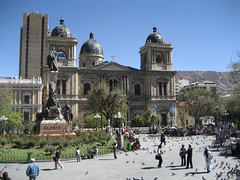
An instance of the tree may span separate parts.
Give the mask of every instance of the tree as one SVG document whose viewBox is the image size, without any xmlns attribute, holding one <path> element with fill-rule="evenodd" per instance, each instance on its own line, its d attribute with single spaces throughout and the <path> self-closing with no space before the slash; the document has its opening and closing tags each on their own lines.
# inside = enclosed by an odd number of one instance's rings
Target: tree
<svg viewBox="0 0 240 180">
<path fill-rule="evenodd" d="M 10 90 L 6 89 L 1 89 L 0 92 L 0 117 L 5 116 L 8 120 L 2 124 L 7 133 L 11 132 L 9 131 L 13 131 L 16 129 L 21 129 L 22 131 L 23 125 L 23 118 L 22 114 L 15 112 L 14 113 L 11 109 L 11 103 L 12 101 L 11 94 Z"/>
<path fill-rule="evenodd" d="M 144 125 L 144 119 L 142 115 L 140 114 L 136 114 L 133 118 L 131 122 L 131 125 L 134 127 L 139 127 Z"/>
<path fill-rule="evenodd" d="M 96 113 L 98 113 L 104 116 L 108 121 L 109 118 L 111 122 L 111 124 L 115 114 L 116 115 L 119 111 L 120 113 L 121 111 L 122 117 L 126 117 L 127 106 L 126 102 L 126 98 L 125 98 L 120 90 L 114 89 L 111 92 L 109 89 L 105 84 L 102 84 L 97 87 L 89 91 L 88 100 L 88 106 Z"/>
<path fill-rule="evenodd" d="M 189 88 L 184 90 L 178 94 L 177 101 L 179 102 L 183 102 L 186 104 L 188 111 L 189 115 L 193 116 L 193 117 L 195 120 L 195 125 L 200 125 L 199 119 L 201 116 L 208 115 L 212 115 L 213 110 L 217 109 L 216 108 L 216 100 L 218 96 L 217 97 L 216 93 L 201 87 L 192 87 L 194 88 Z"/>
<path fill-rule="evenodd" d="M 228 65 L 228 69 L 230 69 L 229 76 L 229 80 L 234 86 L 235 84 L 235 94 L 239 94 L 240 90 L 240 52 L 238 52 L 240 51 L 236 52 L 236 56 L 235 59 L 237 60 L 235 60 Z"/>
<path fill-rule="evenodd" d="M 145 124 L 149 126 L 150 128 L 152 124 L 153 125 L 152 119 L 151 114 L 152 116 L 152 110 L 151 106 L 148 106 L 146 110 L 143 114 L 143 116 Z"/>
<path fill-rule="evenodd" d="M 235 95 L 231 96 L 231 98 L 225 101 L 225 107 L 230 116 L 233 120 L 235 120 L 239 121 L 240 119 L 240 96 L 237 94 L 233 94 Z"/>
</svg>

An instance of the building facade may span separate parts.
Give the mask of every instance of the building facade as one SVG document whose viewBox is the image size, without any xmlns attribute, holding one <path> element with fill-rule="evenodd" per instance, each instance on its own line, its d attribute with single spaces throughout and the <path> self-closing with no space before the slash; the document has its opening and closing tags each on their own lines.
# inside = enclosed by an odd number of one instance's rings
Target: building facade
<svg viewBox="0 0 240 180">
<path fill-rule="evenodd" d="M 43 86 L 41 78 L 40 77 L 36 79 L 35 78 L 29 79 L 8 78 L 0 78 L 0 91 L 4 92 L 8 92 L 12 101 L 10 105 L 12 111 L 23 114 L 23 117 L 24 121 L 35 121 L 37 112 L 41 112 L 42 110 L 42 92 Z"/>
<path fill-rule="evenodd" d="M 140 49 L 140 69 L 138 69 L 120 64 L 114 61 L 104 61 L 103 49 L 99 42 L 94 39 L 94 34 L 91 32 L 88 39 L 82 45 L 80 49 L 79 59 L 79 66 L 77 66 L 77 59 L 76 55 L 77 43 L 77 39 L 73 37 L 69 28 L 64 25 L 64 20 L 61 19 L 59 24 L 51 31 L 46 29 L 46 37 L 38 37 L 47 40 L 43 44 L 43 52 L 44 57 L 42 62 L 41 58 L 34 58 L 25 62 L 39 61 L 39 69 L 34 73 L 38 74 L 40 73 L 43 80 L 44 87 L 43 92 L 43 103 L 46 103 L 48 92 L 48 84 L 50 80 L 50 71 L 46 63 L 49 52 L 54 47 L 58 54 L 58 68 L 56 94 L 62 107 L 68 102 L 72 109 L 73 116 L 75 121 L 84 120 L 85 116 L 92 113 L 91 109 L 88 109 L 87 102 L 88 91 L 96 87 L 101 83 L 107 83 L 110 89 L 116 87 L 121 90 L 126 98 L 129 108 L 126 119 L 126 121 L 130 121 L 136 114 L 145 112 L 149 106 L 158 114 L 162 116 L 162 125 L 169 125 L 169 120 L 175 120 L 175 105 L 176 101 L 175 92 L 175 76 L 176 72 L 172 69 L 172 45 L 164 42 L 163 38 L 157 31 L 156 27 L 153 28 L 153 32 L 146 38 L 146 42 Z M 21 66 L 25 63 L 20 63 L 20 67 L 31 67 L 29 65 Z M 36 16 L 33 14 L 24 15 L 24 18 L 30 16 Z M 20 69 L 19 75 L 24 72 L 24 68 Z M 41 15 L 44 19 L 44 24 L 46 19 L 47 15 Z M 36 54 L 40 53 L 41 49 L 38 49 Z M 31 31 L 31 25 L 28 30 Z M 39 39 L 36 43 L 40 43 Z"/>
</svg>

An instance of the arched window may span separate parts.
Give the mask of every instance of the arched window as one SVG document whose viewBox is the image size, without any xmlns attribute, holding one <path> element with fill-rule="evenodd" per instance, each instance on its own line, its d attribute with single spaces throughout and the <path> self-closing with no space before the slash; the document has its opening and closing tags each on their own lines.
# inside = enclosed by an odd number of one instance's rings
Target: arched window
<svg viewBox="0 0 240 180">
<path fill-rule="evenodd" d="M 62 51 L 58 51 L 58 59 L 67 59 L 66 54 L 66 53 Z"/>
<path fill-rule="evenodd" d="M 87 95 L 88 94 L 88 90 L 89 92 L 91 88 L 90 89 L 90 84 L 89 83 L 85 83 L 84 86 L 84 95 Z"/>
<path fill-rule="evenodd" d="M 164 63 L 164 58 L 163 53 L 157 53 L 156 58 L 156 63 Z"/>
<path fill-rule="evenodd" d="M 134 90 L 135 88 L 135 90 L 134 94 L 137 95 L 141 95 L 141 89 L 139 84 L 136 84 Z"/>
</svg>

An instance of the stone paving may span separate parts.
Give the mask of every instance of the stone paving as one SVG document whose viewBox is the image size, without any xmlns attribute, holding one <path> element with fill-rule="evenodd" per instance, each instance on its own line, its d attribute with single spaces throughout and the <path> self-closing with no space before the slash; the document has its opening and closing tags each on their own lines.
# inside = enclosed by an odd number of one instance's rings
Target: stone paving
<svg viewBox="0 0 240 180">
<path fill-rule="evenodd" d="M 231 170 L 240 164 L 239 159 L 235 157 L 226 155 L 215 149 L 211 148 L 214 154 L 213 163 L 213 170 L 208 174 L 205 168 L 205 163 L 203 153 L 205 147 L 211 145 L 211 143 L 214 138 L 213 136 L 203 136 L 181 137 L 167 137 L 167 144 L 162 148 L 165 152 L 163 155 L 163 163 L 162 168 L 157 168 L 158 161 L 155 159 L 155 152 L 160 141 L 159 136 L 139 135 L 141 145 L 141 149 L 134 152 L 117 152 L 117 160 L 113 159 L 113 154 L 102 155 L 95 159 L 81 160 L 83 161 L 77 163 L 75 159 L 72 159 L 61 161 L 65 168 L 56 170 L 54 168 L 54 162 L 37 162 L 40 167 L 40 174 L 38 180 L 63 180 L 67 179 L 74 180 L 130 180 L 137 179 L 152 180 L 169 179 L 167 180 L 182 179 L 197 179 L 201 180 L 208 179 L 206 180 L 223 179 L 236 179 L 236 175 L 231 173 Z M 0 169 L 4 168 L 4 171 L 8 172 L 12 180 L 26 180 L 29 178 L 24 174 L 28 165 L 27 163 L 0 163 Z M 180 147 L 183 143 L 187 147 L 190 142 L 193 148 L 193 169 L 185 169 L 185 167 L 180 166 L 180 158 L 179 153 Z"/>
</svg>

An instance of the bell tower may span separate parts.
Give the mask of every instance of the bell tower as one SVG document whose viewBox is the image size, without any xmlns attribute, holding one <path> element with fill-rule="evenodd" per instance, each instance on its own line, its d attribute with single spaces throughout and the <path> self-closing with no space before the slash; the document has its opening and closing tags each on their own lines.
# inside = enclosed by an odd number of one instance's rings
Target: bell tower
<svg viewBox="0 0 240 180">
<path fill-rule="evenodd" d="M 172 46 L 173 45 L 164 43 L 164 40 L 162 36 L 157 32 L 157 28 L 153 26 L 153 33 L 148 36 L 146 40 L 146 42 L 144 46 L 140 48 L 140 52 L 141 60 L 140 65 L 141 63 L 140 69 L 143 71 L 171 71 L 172 69 Z"/>
<path fill-rule="evenodd" d="M 51 35 L 52 36 L 48 36 L 48 51 L 50 52 L 53 47 L 54 47 L 58 54 L 58 67 L 77 67 L 76 62 L 76 48 L 78 41 L 77 43 L 76 37 L 72 36 L 72 35 L 68 27 L 64 25 L 64 20 L 62 19 L 60 19 L 60 24 L 53 29 Z"/>
</svg>

